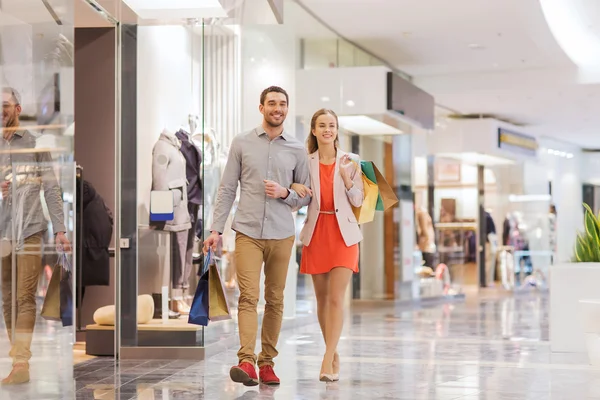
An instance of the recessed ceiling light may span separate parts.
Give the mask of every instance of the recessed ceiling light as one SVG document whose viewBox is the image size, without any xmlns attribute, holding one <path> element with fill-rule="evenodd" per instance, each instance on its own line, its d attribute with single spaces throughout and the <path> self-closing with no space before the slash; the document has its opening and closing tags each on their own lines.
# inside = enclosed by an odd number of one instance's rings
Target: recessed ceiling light
<svg viewBox="0 0 600 400">
<path fill-rule="evenodd" d="M 346 103 L 347 106 L 350 107 L 354 107 L 355 105 L 354 101 L 350 100 L 349 99 Z"/>
<path fill-rule="evenodd" d="M 321 97 L 321 101 L 324 102 L 329 102 L 330 100 L 330 98 L 326 96 L 322 96 L 324 97 Z"/>
<path fill-rule="evenodd" d="M 485 46 L 476 43 L 472 43 L 468 45 L 469 48 L 473 50 L 481 50 L 485 49 Z"/>
</svg>

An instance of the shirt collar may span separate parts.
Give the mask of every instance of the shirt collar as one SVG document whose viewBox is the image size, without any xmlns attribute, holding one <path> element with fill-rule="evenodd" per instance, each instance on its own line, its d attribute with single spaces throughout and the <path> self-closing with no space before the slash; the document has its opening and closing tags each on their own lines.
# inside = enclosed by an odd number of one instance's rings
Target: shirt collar
<svg viewBox="0 0 600 400">
<path fill-rule="evenodd" d="M 256 131 L 257 136 L 262 137 L 260 136 L 266 135 L 266 132 L 264 128 L 263 128 L 261 124 L 259 127 L 257 127 L 255 131 Z M 287 141 L 288 141 L 293 137 L 284 129 L 280 137 Z"/>
</svg>

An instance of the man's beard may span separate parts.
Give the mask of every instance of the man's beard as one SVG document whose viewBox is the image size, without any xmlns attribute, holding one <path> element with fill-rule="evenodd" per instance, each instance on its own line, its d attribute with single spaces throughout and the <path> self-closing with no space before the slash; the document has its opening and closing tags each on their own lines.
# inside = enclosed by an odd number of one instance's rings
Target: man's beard
<svg viewBox="0 0 600 400">
<path fill-rule="evenodd" d="M 281 122 L 277 123 L 276 122 L 272 122 L 267 118 L 265 118 L 266 123 L 271 127 L 274 128 L 280 127 L 284 122 L 285 120 L 285 118 L 282 118 Z"/>
</svg>

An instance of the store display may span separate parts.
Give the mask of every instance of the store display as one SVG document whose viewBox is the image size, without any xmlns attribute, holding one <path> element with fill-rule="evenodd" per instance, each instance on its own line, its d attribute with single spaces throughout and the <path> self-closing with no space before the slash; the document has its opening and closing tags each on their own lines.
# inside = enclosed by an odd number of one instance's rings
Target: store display
<svg viewBox="0 0 600 400">
<path fill-rule="evenodd" d="M 181 152 L 182 141 L 165 128 L 161 134 L 153 149 L 152 172 L 152 191 L 171 191 L 173 198 L 173 219 L 165 221 L 150 221 L 150 226 L 155 229 L 171 232 L 172 255 L 171 260 L 171 285 L 173 289 L 173 299 L 178 310 L 189 313 L 189 309 L 183 300 L 183 289 L 187 288 L 187 279 L 191 270 L 192 263 L 187 262 L 188 252 L 191 260 L 191 246 L 188 246 L 190 235 L 194 235 L 188 204 L 188 191 L 187 164 L 185 156 Z M 171 318 L 177 313 L 169 311 Z"/>
<path fill-rule="evenodd" d="M 509 246 L 515 251 L 522 251 L 526 253 L 530 251 L 529 241 L 526 234 L 523 230 L 523 214 L 518 211 L 507 213 L 503 226 L 503 243 L 505 246 Z M 522 270 L 526 276 L 531 275 L 533 271 L 533 267 L 530 255 L 525 254 L 520 256 L 515 264 L 515 274 L 520 275 Z"/>
<path fill-rule="evenodd" d="M 155 311 L 153 298 L 149 295 L 139 295 L 137 302 L 137 320 L 138 324 L 148 324 L 152 319 Z M 99 308 L 98 308 L 93 315 L 93 319 L 96 324 L 103 326 L 114 326 L 115 322 L 116 312 L 115 305 L 111 305 Z"/>
<path fill-rule="evenodd" d="M 153 319 L 162 319 L 162 293 L 153 293 L 151 297 L 152 297 L 154 305 L 154 310 Z M 168 310 L 168 318 L 173 320 L 178 319 L 182 316 L 180 313 L 172 310 Z"/>
<path fill-rule="evenodd" d="M 184 301 L 185 293 L 189 287 L 189 279 L 193 266 L 193 248 L 197 230 L 196 225 L 199 220 L 199 208 L 202 204 L 203 196 L 202 178 L 201 168 L 202 160 L 201 151 L 191 139 L 190 134 L 182 128 L 174 134 L 181 142 L 181 146 L 180 150 L 186 161 L 186 170 L 188 210 L 192 227 L 188 232 L 185 246 L 187 251 L 182 255 L 178 253 L 183 249 L 183 245 L 179 243 L 173 243 L 173 248 L 176 253 L 175 257 L 179 259 L 183 256 L 185 261 L 181 266 L 184 268 L 173 268 L 173 299 L 176 310 L 183 314 L 189 314 L 190 308 Z M 184 239 L 178 235 L 172 239 L 175 240 Z"/>
<path fill-rule="evenodd" d="M 153 149 L 152 172 L 152 191 L 169 191 L 173 194 L 174 204 L 174 219 L 164 222 L 151 221 L 150 224 L 153 228 L 171 232 L 182 232 L 191 229 L 191 224 L 188 209 L 186 167 L 186 161 L 180 150 L 181 144 L 180 140 L 171 132 L 165 129 L 161 134 Z M 185 254 L 185 250 L 181 253 Z"/>
</svg>

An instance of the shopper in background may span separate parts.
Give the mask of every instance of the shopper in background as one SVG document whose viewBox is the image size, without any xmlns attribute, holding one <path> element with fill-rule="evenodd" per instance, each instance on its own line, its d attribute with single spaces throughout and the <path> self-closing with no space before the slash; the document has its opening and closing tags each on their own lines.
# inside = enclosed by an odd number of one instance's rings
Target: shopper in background
<svg viewBox="0 0 600 400">
<path fill-rule="evenodd" d="M 312 196 L 305 223 L 300 235 L 304 247 L 302 251 L 301 272 L 312 275 L 317 301 L 318 318 L 326 345 L 326 350 L 322 363 L 320 374 L 320 381 L 330 382 L 339 380 L 340 363 L 337 348 L 343 326 L 344 298 L 352 274 L 358 272 L 359 251 L 358 244 L 363 238 L 351 206 L 361 207 L 364 197 L 362 176 L 357 163 L 352 162 L 351 155 L 339 149 L 338 130 L 338 118 L 332 110 L 322 109 L 314 114 L 311 121 L 311 131 L 308 138 L 308 145 L 312 192 L 309 188 L 296 184 L 291 187 L 301 196 Z"/>
<path fill-rule="evenodd" d="M 9 354 L 13 361 L 13 369 L 9 376 L 2 381 L 3 385 L 29 382 L 29 361 L 31 357 L 30 349 L 36 317 L 36 292 L 42 269 L 42 237 L 48 225 L 43 213 L 40 192 L 42 187 L 55 234 L 55 242 L 63 251 L 70 252 L 70 244 L 65 234 L 62 193 L 51 166 L 52 160 L 49 152 L 35 152 L 36 138 L 28 131 L 21 128 L 19 118 L 22 110 L 20 96 L 15 89 L 6 87 L 2 89 L 3 111 L 3 140 L 0 140 L 0 185 L 2 193 L 2 205 L 0 211 L 0 234 L 2 241 L 2 253 L 1 268 L 3 313 L 11 345 Z M 16 297 L 16 309 L 13 315 L 12 296 Z M 16 294 L 12 290 L 12 281 L 16 279 Z M 16 267 L 12 265 L 13 256 L 11 251 L 15 251 Z M 11 330 L 14 323 L 15 330 L 14 335 Z M 16 272 L 16 276 L 12 276 L 13 268 Z M 17 188 L 11 188 L 14 182 Z"/>
<path fill-rule="evenodd" d="M 204 243 L 204 252 L 210 248 L 217 249 L 229 214 L 235 199 L 239 181 L 240 197 L 232 228 L 236 232 L 235 249 L 236 271 L 240 292 L 238 310 L 240 349 L 238 353 L 239 364 L 230 370 L 231 380 L 251 387 L 259 383 L 255 368 L 257 362 L 260 372 L 260 382 L 269 385 L 277 385 L 281 382 L 274 372 L 274 359 L 278 354 L 276 348 L 280 332 L 283 314 L 283 296 L 292 249 L 295 239 L 295 227 L 292 210 L 308 204 L 310 197 L 300 198 L 290 187 L 295 182 L 310 186 L 310 179 L 307 156 L 302 143 L 283 129 L 283 125 L 288 112 L 289 98 L 285 90 L 272 85 L 261 93 L 259 110 L 264 116 L 261 126 L 235 137 L 232 143 L 216 201 L 211 234 Z M 266 303 L 261 332 L 262 351 L 257 359 L 255 348 L 258 325 L 257 305 L 259 298 L 260 279 L 263 262 L 265 270 L 265 297 Z"/>
</svg>

